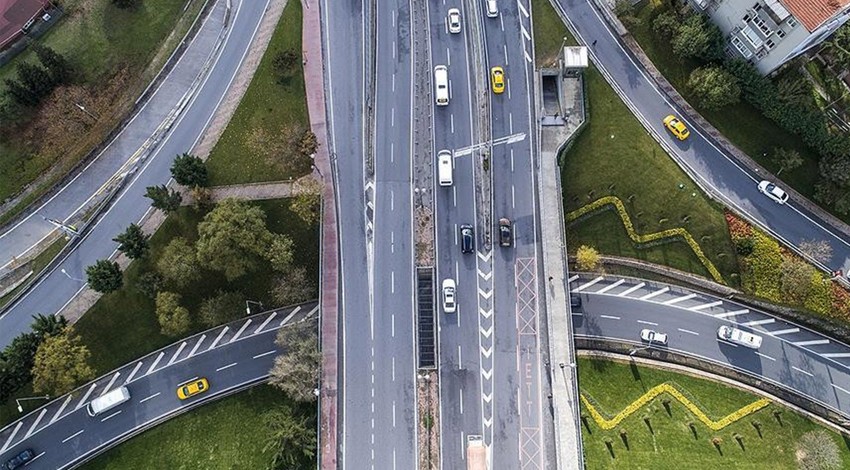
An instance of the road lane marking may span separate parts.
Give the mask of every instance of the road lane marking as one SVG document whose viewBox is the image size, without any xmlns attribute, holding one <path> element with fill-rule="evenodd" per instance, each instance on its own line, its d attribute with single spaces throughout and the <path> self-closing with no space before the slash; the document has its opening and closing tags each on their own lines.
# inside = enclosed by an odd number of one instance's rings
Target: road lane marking
<svg viewBox="0 0 850 470">
<path fill-rule="evenodd" d="M 741 309 L 743 310 L 738 310 L 734 311 L 721 313 L 719 314 L 715 314 L 714 317 L 719 318 L 727 318 L 733 316 L 749 313 L 749 309 Z"/>
<path fill-rule="evenodd" d="M 528 32 L 522 23 L 521 25 L 520 23 L 521 31 L 522 35 L 526 38 L 527 41 L 531 41 L 531 38 Z"/>
<path fill-rule="evenodd" d="M 633 292 L 638 290 L 645 286 L 645 282 L 642 282 L 638 284 L 629 288 L 625 291 L 619 294 L 617 295 L 621 297 L 625 297 L 627 296 Z"/>
<path fill-rule="evenodd" d="M 0 453 L 4 452 L 9 446 L 9 445 L 16 435 L 19 430 L 22 426 L 23 422 L 19 421 L 11 434 L 2 448 L 0 448 Z"/>
<path fill-rule="evenodd" d="M 462 359 L 461 346 L 459 343 L 457 347 L 458 349 L 458 369 L 462 369 Z"/>
<path fill-rule="evenodd" d="M 523 15 L 527 18 L 529 17 L 529 13 L 524 7 L 521 2 L 521 1 L 518 0 L 517 3 L 519 8 Z"/>
<path fill-rule="evenodd" d="M 658 326 L 658 323 L 648 321 L 638 320 L 637 319 L 637 323 L 653 326 Z"/>
<path fill-rule="evenodd" d="M 184 340 L 178 348 L 178 350 L 177 350 L 169 361 L 167 365 L 169 365 L 173 364 L 179 355 L 183 350 L 187 344 Z"/>
<path fill-rule="evenodd" d="M 749 327 L 761 325 L 771 324 L 775 322 L 775 319 L 769 319 L 757 320 L 743 323 L 740 325 Z"/>
<path fill-rule="evenodd" d="M 81 430 L 77 432 L 68 437 L 61 441 L 63 442 L 61 443 L 65 443 L 83 433 L 84 431 L 85 430 Z"/>
<path fill-rule="evenodd" d="M 188 356 L 189 357 L 193 357 L 199 347 L 205 339 L 207 335 L 203 334 L 202 334 L 197 342 L 190 352 Z"/>
<path fill-rule="evenodd" d="M 515 187 L 513 184 L 511 187 L 511 198 L 512 208 L 516 209 L 515 202 Z"/>
<path fill-rule="evenodd" d="M 391 337 L 395 337 L 395 320 L 394 312 L 391 316 Z"/>
<path fill-rule="evenodd" d="M 850 357 L 850 353 L 825 353 L 820 355 L 823 357 L 828 358 L 843 358 Z"/>
<path fill-rule="evenodd" d="M 394 293 L 394 271 L 391 271 L 391 293 Z"/>
<path fill-rule="evenodd" d="M 289 322 L 289 321 L 295 314 L 301 310 L 301 306 L 299 306 L 294 309 L 284 318 L 280 324 L 281 327 L 285 324 Z"/>
<path fill-rule="evenodd" d="M 391 163 L 394 163 L 394 144 L 395 143 L 391 142 L 390 153 L 390 159 Z"/>
<path fill-rule="evenodd" d="M 396 404 L 395 400 L 393 400 L 392 405 L 392 425 L 394 429 L 396 426 Z"/>
<path fill-rule="evenodd" d="M 107 416 L 102 419 L 101 418 L 101 422 L 104 422 L 122 413 L 123 410 L 119 410 L 114 413 Z"/>
<path fill-rule="evenodd" d="M 219 372 L 225 370 L 234 366 L 237 365 L 237 362 L 234 362 L 227 365 L 220 367 L 216 369 L 216 372 Z"/>
<path fill-rule="evenodd" d="M 500 23 L 500 27 L 502 32 L 504 32 L 504 26 L 503 15 L 499 15 Z"/>
<path fill-rule="evenodd" d="M 394 108 L 391 108 L 391 127 L 394 127 Z"/>
<path fill-rule="evenodd" d="M 160 352 L 156 359 L 155 360 L 151 365 L 147 371 L 145 375 L 147 375 L 151 373 L 155 368 L 158 364 L 164 355 L 164 352 Z"/>
<path fill-rule="evenodd" d="M 451 65 L 450 50 L 451 49 L 447 47 L 446 50 L 447 63 L 447 67 L 450 67 Z"/>
<path fill-rule="evenodd" d="M 133 378 L 142 365 L 142 361 L 139 361 L 131 372 L 129 376 L 127 378 L 124 383 L 125 385 L 129 383 Z"/>
<path fill-rule="evenodd" d="M 394 383 L 395 381 L 395 357 L 392 357 L 391 366 L 391 379 Z"/>
<path fill-rule="evenodd" d="M 162 393 L 160 392 L 158 392 L 156 393 L 141 400 L 140 399 L 140 404 L 145 402 L 158 396 Z"/>
<path fill-rule="evenodd" d="M 504 62 L 506 67 L 508 64 L 508 56 L 507 49 L 506 45 L 503 45 L 503 48 L 505 61 Z M 511 131 L 510 133 L 512 134 L 513 132 Z"/>
<path fill-rule="evenodd" d="M 687 295 L 679 297 L 662 302 L 662 304 L 667 305 L 671 305 L 687 300 L 691 299 L 697 296 L 697 294 L 693 293 Z"/>
<path fill-rule="evenodd" d="M 601 318 L 616 320 L 620 320 L 622 318 L 618 316 L 604 315 L 600 315 Z"/>
<path fill-rule="evenodd" d="M 690 308 L 690 310 L 697 311 L 713 307 L 722 305 L 723 301 L 716 301 L 714 302 L 713 302 L 696 306 Z"/>
<path fill-rule="evenodd" d="M 121 374 L 120 371 L 115 373 L 110 381 L 107 385 L 103 392 L 102 391 L 101 396 L 108 392 L 112 387 L 117 379 Z"/>
<path fill-rule="evenodd" d="M 793 342 L 792 344 L 798 346 L 807 346 L 816 345 L 829 344 L 830 341 L 827 339 L 822 339 L 820 340 L 814 340 L 797 342 Z"/>
<path fill-rule="evenodd" d="M 798 328 L 791 328 L 787 329 L 774 331 L 769 331 L 768 333 L 774 336 L 799 332 L 801 330 Z"/>
<path fill-rule="evenodd" d="M 47 409 L 45 408 L 41 410 L 41 411 L 34 422 L 33 423 L 27 433 L 25 434 L 24 439 L 27 439 L 33 432 L 42 419 L 45 414 L 47 413 Z"/>
<path fill-rule="evenodd" d="M 834 388 L 843 392 L 849 395 L 850 395 L 850 391 L 847 390 L 843 388 L 832 383 L 829 384 Z"/>
<path fill-rule="evenodd" d="M 453 114 L 450 114 L 450 131 L 453 135 L 455 132 L 454 127 L 454 123 Z"/>
<path fill-rule="evenodd" d="M 28 462 L 23 466 L 27 466 L 33 462 L 38 459 L 45 454 L 45 452 L 41 452 L 34 457 Z"/>
<path fill-rule="evenodd" d="M 97 385 L 96 383 L 95 383 L 91 385 L 91 386 L 80 401 L 78 403 L 75 408 L 75 410 L 79 409 L 81 407 L 87 402 L 88 398 L 92 392 L 93 392 Z"/>
<path fill-rule="evenodd" d="M 511 168 L 511 172 L 514 172 L 514 151 L 512 147 L 510 150 L 510 158 Z M 573 276 L 577 278 L 579 276 Z"/>
<path fill-rule="evenodd" d="M 689 334 L 697 336 L 699 336 L 699 333 L 690 330 L 679 328 L 677 328 L 678 331 Z"/>
<path fill-rule="evenodd" d="M 760 353 L 756 351 L 755 354 L 761 357 L 775 362 L 775 360 L 773 357 Z"/>
<path fill-rule="evenodd" d="M 508 118 L 509 116 L 509 133 L 513 134 L 513 128 L 512 117 L 512 113 L 509 113 Z"/>
<path fill-rule="evenodd" d="M 60 417 L 62 413 L 73 398 L 73 397 L 74 396 L 69 394 L 59 409 L 50 421 L 51 424 L 56 421 Z"/>
<path fill-rule="evenodd" d="M 571 283 L 578 279 L 581 276 L 577 275 L 572 275 L 568 280 L 569 283 Z"/>
<path fill-rule="evenodd" d="M 809 376 L 811 377 L 815 376 L 813 374 L 809 372 L 799 368 L 795 366 L 792 366 L 792 369 Z"/>
<path fill-rule="evenodd" d="M 390 193 L 390 210 L 391 212 L 394 211 L 394 191 L 391 190 Z"/>
<path fill-rule="evenodd" d="M 669 291 L 670 289 L 669 287 L 665 287 L 661 289 L 653 292 L 651 292 L 639 298 L 639 300 L 648 300 L 660 295 Z"/>
<path fill-rule="evenodd" d="M 224 335 L 229 329 L 229 326 L 225 326 L 220 333 L 213 342 L 208 349 L 209 350 L 215 348 Z"/>
<path fill-rule="evenodd" d="M 253 359 L 257 359 L 262 357 L 267 356 L 271 354 L 274 354 L 278 351 L 274 350 L 273 350 L 253 356 Z"/>
<path fill-rule="evenodd" d="M 393 92 L 395 92 L 395 75 L 396 77 L 395 71 L 392 75 L 392 78 L 391 83 L 392 83 L 391 87 Z"/>
<path fill-rule="evenodd" d="M 579 286 L 572 290 L 574 292 L 579 292 L 588 287 L 592 286 L 597 283 L 603 280 L 605 278 L 602 276 L 600 276 L 588 282 Z"/>
<path fill-rule="evenodd" d="M 738 346 L 739 345 L 730 342 L 723 339 L 717 338 L 718 342 L 723 343 L 727 345 L 732 346 L 737 348 Z"/>
<path fill-rule="evenodd" d="M 462 416 L 463 412 L 463 390 L 461 387 L 459 390 L 459 407 L 460 413 Z"/>
<path fill-rule="evenodd" d="M 237 332 L 230 340 L 228 343 L 232 343 L 238 339 L 239 337 L 251 323 L 253 321 L 250 319 L 248 319 Z"/>
<path fill-rule="evenodd" d="M 603 294 L 617 287 L 625 282 L 625 279 L 619 279 L 619 280 L 595 292 L 597 294 Z"/>
</svg>

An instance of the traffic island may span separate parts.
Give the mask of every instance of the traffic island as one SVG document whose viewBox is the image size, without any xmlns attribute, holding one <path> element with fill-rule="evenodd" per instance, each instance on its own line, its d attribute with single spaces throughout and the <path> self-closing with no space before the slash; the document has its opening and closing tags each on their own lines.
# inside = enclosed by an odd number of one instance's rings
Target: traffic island
<svg viewBox="0 0 850 470">
<path fill-rule="evenodd" d="M 418 414 L 417 437 L 419 444 L 419 470 L 435 470 L 440 468 L 440 439 L 439 432 L 440 428 L 439 375 L 433 370 L 426 370 L 420 369 L 417 374 L 417 392 Z"/>
</svg>

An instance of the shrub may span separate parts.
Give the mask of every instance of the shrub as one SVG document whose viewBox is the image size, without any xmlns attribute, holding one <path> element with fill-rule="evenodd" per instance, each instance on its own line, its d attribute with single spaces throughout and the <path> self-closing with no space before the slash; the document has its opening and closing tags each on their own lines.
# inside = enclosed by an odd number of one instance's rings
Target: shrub
<svg viewBox="0 0 850 470">
<path fill-rule="evenodd" d="M 840 468 L 842 461 L 840 455 L 838 446 L 830 434 L 824 430 L 816 430 L 805 433 L 800 439 L 797 444 L 797 457 L 800 470 L 830 470 Z"/>
<path fill-rule="evenodd" d="M 600 261 L 600 256 L 598 252 L 595 248 L 584 245 L 581 245 L 577 250 L 576 254 L 577 266 L 580 271 L 593 271 L 597 269 Z"/>
<path fill-rule="evenodd" d="M 687 17 L 676 30 L 671 40 L 671 46 L 673 51 L 678 57 L 698 59 L 707 62 L 716 61 L 723 57 L 723 35 L 719 28 L 704 15 L 700 14 L 694 14 Z"/>
<path fill-rule="evenodd" d="M 714 66 L 699 68 L 691 72 L 687 85 L 693 92 L 701 106 L 708 110 L 717 110 L 726 106 L 737 103 L 739 100 L 741 91 L 734 76 L 720 67 Z"/>
<path fill-rule="evenodd" d="M 758 296 L 777 303 L 781 298 L 779 288 L 779 283 L 782 273 L 782 257 L 779 244 L 760 231 L 754 232 L 754 245 L 753 254 L 747 258 L 751 265 L 754 278 L 755 288 L 754 294 Z"/>
</svg>

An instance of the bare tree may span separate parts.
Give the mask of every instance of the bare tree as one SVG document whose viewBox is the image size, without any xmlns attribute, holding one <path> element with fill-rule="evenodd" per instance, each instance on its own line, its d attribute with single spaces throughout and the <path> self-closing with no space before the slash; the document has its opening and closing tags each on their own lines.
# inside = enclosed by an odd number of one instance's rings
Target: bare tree
<svg viewBox="0 0 850 470">
<path fill-rule="evenodd" d="M 284 327 L 280 330 L 276 339 L 276 344 L 284 351 L 276 359 L 273 367 L 270 372 L 271 377 L 270 383 L 282 390 L 297 401 L 308 402 L 315 400 L 316 396 L 314 392 L 318 387 L 320 356 L 318 345 L 317 319 L 311 319 L 297 322 Z"/>
</svg>

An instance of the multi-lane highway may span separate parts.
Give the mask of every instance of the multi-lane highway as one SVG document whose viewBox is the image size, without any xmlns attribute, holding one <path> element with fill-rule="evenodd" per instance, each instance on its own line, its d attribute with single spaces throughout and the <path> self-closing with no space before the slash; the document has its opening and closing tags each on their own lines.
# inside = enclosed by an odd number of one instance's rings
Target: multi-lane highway
<svg viewBox="0 0 850 470">
<path fill-rule="evenodd" d="M 266 380 L 279 349 L 275 344 L 276 335 L 280 328 L 298 321 L 314 321 L 319 306 L 315 302 L 268 312 L 212 329 L 185 339 L 123 366 L 67 395 L 60 397 L 0 430 L 0 463 L 5 461 L 25 449 L 32 449 L 37 457 L 26 465 L 28 469 L 56 470 L 74 467 L 126 439 L 150 427 L 202 404 Z M 131 396 L 129 401 L 97 416 L 88 416 L 86 405 L 95 398 L 122 385 L 127 387 Z M 179 400 L 176 394 L 177 386 L 200 377 L 208 378 L 210 390 L 190 400 Z M 155 456 L 151 456 L 151 467 L 156 467 Z"/>
<path fill-rule="evenodd" d="M 582 308 L 573 312 L 575 335 L 609 339 L 634 343 L 636 348 L 650 346 L 640 340 L 640 331 L 646 328 L 670 335 L 668 345 L 655 347 L 693 356 L 750 374 L 757 378 L 787 389 L 850 417 L 850 346 L 802 327 L 740 304 L 706 294 L 659 283 L 610 276 L 576 275 L 571 280 L 571 291 L 582 298 Z M 717 330 L 722 325 L 732 326 L 762 336 L 762 346 L 756 350 L 717 339 Z"/>
<path fill-rule="evenodd" d="M 777 237 L 794 246 L 805 240 L 824 240 L 832 247 L 833 255 L 823 268 L 834 270 L 842 268 L 845 273 L 850 272 L 850 240 L 831 228 L 828 223 L 791 200 L 785 205 L 778 205 L 757 191 L 757 182 L 769 176 L 756 174 L 738 164 L 728 155 L 695 123 L 688 123 L 692 133 L 686 141 L 679 142 L 663 128 L 662 119 L 669 114 L 684 114 L 667 96 L 660 91 L 640 64 L 626 50 L 596 7 L 597 0 L 554 0 L 553 3 L 581 42 L 593 45 L 590 52 L 595 64 L 636 115 L 670 153 L 674 154 L 677 161 L 690 170 L 690 174 L 715 197 L 768 228 Z"/>
</svg>

